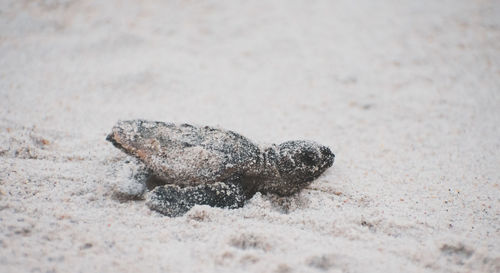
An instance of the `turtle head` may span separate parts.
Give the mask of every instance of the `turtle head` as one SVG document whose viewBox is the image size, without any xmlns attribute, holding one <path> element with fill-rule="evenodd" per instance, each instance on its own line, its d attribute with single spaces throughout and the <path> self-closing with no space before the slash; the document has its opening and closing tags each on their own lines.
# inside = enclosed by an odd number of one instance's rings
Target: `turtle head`
<svg viewBox="0 0 500 273">
<path fill-rule="evenodd" d="M 328 168 L 332 166 L 335 156 L 328 147 L 319 144 L 311 141 L 304 141 L 288 141 L 281 144 L 278 147 L 279 154 L 277 164 L 280 175 L 283 181 L 290 185 L 290 188 L 297 191 L 306 186 L 312 181 L 318 177 Z"/>
</svg>

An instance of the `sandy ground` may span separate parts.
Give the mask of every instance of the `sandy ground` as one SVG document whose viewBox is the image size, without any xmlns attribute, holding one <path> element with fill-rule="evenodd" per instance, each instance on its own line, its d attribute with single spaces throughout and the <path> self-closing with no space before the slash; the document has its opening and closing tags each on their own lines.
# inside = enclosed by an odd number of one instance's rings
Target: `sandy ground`
<svg viewBox="0 0 500 273">
<path fill-rule="evenodd" d="M 0 6 L 0 272 L 425 272 L 500 272 L 500 3 L 496 1 L 118 1 L 1 1 Z M 206 124 L 234 130 L 260 143 L 277 143 L 293 139 L 311 139 L 331 147 L 337 156 L 334 166 L 299 195 L 285 199 L 257 194 L 244 208 L 233 210 L 196 206 L 183 217 L 169 218 L 150 211 L 142 201 L 118 202 L 111 195 L 127 175 L 117 171 L 123 154 L 103 139 L 117 120 L 134 118 Z"/>
</svg>

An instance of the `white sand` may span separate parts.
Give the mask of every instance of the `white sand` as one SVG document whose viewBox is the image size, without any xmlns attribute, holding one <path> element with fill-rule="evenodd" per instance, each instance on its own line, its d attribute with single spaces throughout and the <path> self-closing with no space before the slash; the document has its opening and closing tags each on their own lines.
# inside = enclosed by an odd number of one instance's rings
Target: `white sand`
<svg viewBox="0 0 500 273">
<path fill-rule="evenodd" d="M 349 1 L 159 1 L 36 1 L 4 0 L 0 2 L 0 272 L 440 272 L 500 272 L 500 3 L 496 1 Z M 243 209 L 229 210 L 198 206 L 181 218 L 167 218 L 148 210 L 143 201 L 119 202 L 111 197 L 113 187 L 127 180 L 127 174 L 116 171 L 121 152 L 103 139 L 118 119 L 138 118 L 212 125 L 235 130 L 258 142 L 277 143 L 291 139 L 310 139 L 330 146 L 337 156 L 334 166 L 298 196 L 283 200 L 257 194 Z"/>
</svg>

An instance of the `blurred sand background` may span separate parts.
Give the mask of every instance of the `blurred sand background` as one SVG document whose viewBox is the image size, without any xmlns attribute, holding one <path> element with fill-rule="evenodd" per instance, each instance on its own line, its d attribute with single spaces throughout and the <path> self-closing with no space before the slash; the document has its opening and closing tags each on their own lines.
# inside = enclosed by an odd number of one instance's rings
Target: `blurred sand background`
<svg viewBox="0 0 500 273">
<path fill-rule="evenodd" d="M 88 1 L 56 0 L 36 1 L 0 0 L 0 272 L 500 272 L 500 2 L 496 1 L 171 1 Z M 113 190 L 126 176 L 117 171 L 123 154 L 104 139 L 117 120 L 136 118 L 210 125 L 232 129 L 260 143 L 276 143 L 293 139 L 310 139 L 330 146 L 336 155 L 335 165 L 301 194 L 284 200 L 258 194 L 243 208 L 234 211 L 198 205 L 181 218 L 167 218 L 150 211 L 142 201 L 119 202 L 112 197 Z"/>
</svg>

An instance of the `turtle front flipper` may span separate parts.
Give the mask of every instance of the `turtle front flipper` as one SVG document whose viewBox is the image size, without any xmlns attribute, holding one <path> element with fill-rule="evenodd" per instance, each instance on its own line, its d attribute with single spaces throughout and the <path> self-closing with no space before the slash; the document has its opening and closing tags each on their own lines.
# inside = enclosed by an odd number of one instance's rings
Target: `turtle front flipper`
<svg viewBox="0 0 500 273">
<path fill-rule="evenodd" d="M 170 217 L 180 216 L 187 212 L 195 205 L 208 205 L 214 207 L 228 208 L 233 209 L 242 207 L 246 198 L 243 189 L 239 184 L 229 183 L 217 182 L 212 184 L 206 184 L 195 186 L 182 188 L 176 185 L 168 184 L 154 188 L 147 196 L 146 205 L 151 209 Z"/>
</svg>

